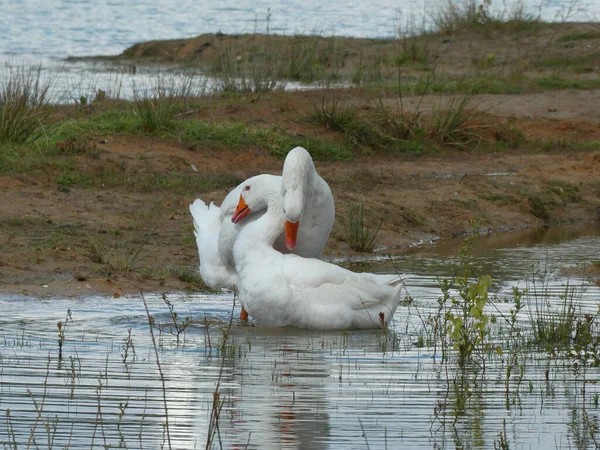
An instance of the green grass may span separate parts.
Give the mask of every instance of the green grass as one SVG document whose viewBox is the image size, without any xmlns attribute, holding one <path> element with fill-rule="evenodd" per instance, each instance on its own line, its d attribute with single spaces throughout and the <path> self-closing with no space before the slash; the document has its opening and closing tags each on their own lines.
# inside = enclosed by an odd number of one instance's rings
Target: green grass
<svg viewBox="0 0 600 450">
<path fill-rule="evenodd" d="M 433 77 L 429 75 L 418 77 L 407 77 L 402 80 L 402 93 L 406 96 L 414 96 L 444 94 L 467 94 L 472 92 L 499 95 L 516 95 L 534 92 L 569 89 L 588 90 L 600 88 L 600 80 L 574 77 L 562 77 L 557 75 L 547 76 L 534 76 L 530 77 L 520 74 L 505 75 L 491 74 L 463 77 Z M 382 91 L 396 94 L 398 90 L 398 83 L 379 83 L 365 86 L 369 89 L 373 89 L 374 93 Z"/>
<path fill-rule="evenodd" d="M 333 98 L 329 100 L 323 97 L 321 104 L 314 109 L 306 118 L 308 122 L 315 124 L 324 126 L 327 128 L 344 134 L 345 141 L 352 146 L 359 146 L 379 149 L 385 147 L 389 144 L 390 137 L 384 135 L 382 131 L 377 126 L 378 121 L 374 113 L 371 120 L 359 116 L 359 105 L 354 102 Z"/>
<path fill-rule="evenodd" d="M 479 195 L 479 197 L 485 200 L 490 201 L 506 203 L 511 203 L 515 201 L 513 197 L 507 194 L 497 193 L 484 193 Z"/>
<path fill-rule="evenodd" d="M 268 149 L 271 154 L 284 158 L 290 149 L 299 146 L 306 148 L 315 160 L 334 161 L 341 161 L 350 159 L 352 155 L 350 151 L 343 146 L 333 144 L 325 140 L 309 136 L 302 136 L 292 135 L 277 127 L 267 128 L 251 128 L 242 123 L 220 124 L 195 121 L 185 121 L 180 123 L 178 134 L 179 138 L 190 144 L 208 142 L 221 144 L 233 148 L 241 148 L 249 146 L 258 146 Z"/>
<path fill-rule="evenodd" d="M 337 50 L 335 38 L 325 38 L 319 32 L 306 36 L 295 36 L 289 39 L 271 35 L 255 35 L 244 44 L 234 43 L 222 48 L 218 48 L 209 68 L 210 73 L 219 77 L 217 81 L 217 90 L 223 92 L 267 92 L 281 89 L 284 85 L 283 80 L 289 80 L 307 82 L 339 80 L 339 68 L 342 62 L 343 53 Z"/>
<path fill-rule="evenodd" d="M 429 146 L 455 146 L 467 149 L 474 149 L 483 141 L 482 132 L 491 127 L 483 123 L 483 113 L 477 109 L 477 99 L 474 90 L 441 98 L 435 102 L 431 116 L 424 116 L 416 109 L 408 110 L 399 102 L 395 105 L 386 104 L 380 97 L 379 102 L 358 103 L 334 98 L 328 100 L 324 99 L 306 119 L 310 122 L 343 133 L 347 144 L 364 150 L 406 152 L 420 154 Z M 514 147 L 524 141 L 522 134 L 504 127 L 497 130 L 497 140 L 501 140 Z"/>
<path fill-rule="evenodd" d="M 481 116 L 481 112 L 476 110 L 476 102 L 475 93 L 472 91 L 461 95 L 454 95 L 444 101 L 440 101 L 435 104 L 432 114 L 432 120 L 428 127 L 427 132 L 428 136 L 434 139 L 443 145 L 448 145 L 457 146 L 463 148 L 476 147 L 481 141 L 481 135 L 476 131 L 482 126 L 472 124 L 473 120 Z"/>
<path fill-rule="evenodd" d="M 134 86 L 134 103 L 136 115 L 143 130 L 150 133 L 154 133 L 161 129 L 171 130 L 176 124 L 176 114 L 185 111 L 188 105 L 188 99 L 195 97 L 203 93 L 203 87 L 198 85 L 197 79 L 193 75 L 184 77 L 166 76 L 157 76 L 150 85 Z"/>
<path fill-rule="evenodd" d="M 444 34 L 449 34 L 465 29 L 489 32 L 494 30 L 521 31 L 530 31 L 538 28 L 541 24 L 539 16 L 527 13 L 525 3 L 521 1 L 515 2 L 510 8 L 498 9 L 491 1 L 469 0 L 462 1 L 450 0 L 442 0 L 434 5 L 429 15 L 436 30 Z"/>
<path fill-rule="evenodd" d="M 170 266 L 166 268 L 170 274 L 176 277 L 179 281 L 197 286 L 205 290 L 209 290 L 202 279 L 198 270 L 186 267 L 176 266 Z"/>
<path fill-rule="evenodd" d="M 383 222 L 383 220 L 376 217 L 370 212 L 365 211 L 363 204 L 353 204 L 349 205 L 345 223 L 345 234 L 344 239 L 349 245 L 351 249 L 360 252 L 373 252 L 377 244 L 377 238 Z"/>
<path fill-rule="evenodd" d="M 567 284 L 564 288 L 564 292 L 560 295 L 561 303 L 556 307 L 552 307 L 547 300 L 550 296 L 549 280 L 545 278 L 538 280 L 534 279 L 528 294 L 529 300 L 529 314 L 533 336 L 533 342 L 543 347 L 551 353 L 569 348 L 575 337 L 575 329 L 578 321 L 577 304 L 581 293 L 572 286 Z M 549 277 L 549 274 L 542 274 L 542 277 Z"/>
<path fill-rule="evenodd" d="M 296 146 L 304 146 L 316 160 L 328 160 L 335 161 L 351 159 L 351 154 L 346 148 L 312 136 L 302 136 L 292 135 L 279 128 L 252 128 L 240 122 L 223 124 L 193 120 L 178 120 L 175 124 L 168 127 L 157 128 L 155 134 L 161 137 L 187 143 L 192 146 L 204 143 L 217 144 L 233 148 L 242 148 L 250 146 L 258 146 L 268 149 L 272 155 L 284 157 L 290 149 Z M 89 119 L 71 120 L 63 123 L 58 132 L 51 137 L 51 141 L 63 140 L 80 135 L 89 135 L 102 136 L 116 133 L 139 134 L 138 122 L 133 111 L 109 111 Z"/>
<path fill-rule="evenodd" d="M 89 250 L 89 256 L 92 261 L 104 265 L 109 273 L 115 272 L 120 273 L 131 273 L 139 268 L 143 249 L 145 245 L 148 241 L 152 233 L 147 233 L 138 239 L 129 241 L 124 245 L 112 245 L 108 243 L 103 239 L 90 236 L 87 239 Z"/>
<path fill-rule="evenodd" d="M 551 209 L 555 202 L 545 193 L 530 193 L 527 197 L 529 204 L 531 213 L 536 217 L 542 220 L 547 221 L 551 220 Z"/>
<path fill-rule="evenodd" d="M 538 88 L 544 90 L 557 90 L 574 89 L 583 90 L 600 89 L 600 80 L 596 79 L 567 79 L 556 76 L 552 76 L 550 77 L 544 77 L 534 78 L 531 80 L 531 84 L 534 88 Z"/>
<path fill-rule="evenodd" d="M 424 151 L 423 143 L 415 139 L 416 134 L 424 134 L 421 129 L 421 124 L 416 121 L 416 116 L 409 114 L 405 114 L 400 110 L 395 112 L 381 103 L 377 102 L 361 105 L 355 102 L 333 98 L 328 100 L 323 98 L 321 105 L 316 107 L 306 118 L 308 122 L 326 127 L 332 130 L 343 133 L 346 144 L 352 147 L 358 147 L 364 150 L 419 153 Z M 366 113 L 362 111 L 363 107 L 367 109 Z"/>
<path fill-rule="evenodd" d="M 575 57 L 555 57 L 543 59 L 536 62 L 533 66 L 540 68 L 550 68 L 564 70 L 569 69 L 576 74 L 589 73 L 594 72 L 595 68 L 600 64 L 600 57 L 596 54 L 591 54 L 587 55 L 583 55 Z"/>
<path fill-rule="evenodd" d="M 477 211 L 478 209 L 478 203 L 476 200 L 470 199 L 466 199 L 454 198 L 456 199 L 452 199 L 452 202 L 458 206 L 464 209 L 473 211 Z"/>
<path fill-rule="evenodd" d="M 41 68 L 28 68 L 23 67 L 15 69 L 11 69 L 6 77 L 0 81 L 0 142 L 23 143 L 34 140 L 46 132 L 51 123 L 51 112 L 48 95 L 51 87 L 51 81 L 42 79 Z"/>
<path fill-rule="evenodd" d="M 579 188 L 572 183 L 554 180 L 555 181 L 550 181 L 549 186 L 550 184 L 549 190 L 558 197 L 562 200 L 563 204 L 572 203 L 578 203 L 582 201 L 582 197 L 579 191 Z"/>
<path fill-rule="evenodd" d="M 60 186 L 73 185 L 77 185 L 90 186 L 92 182 L 92 178 L 88 174 L 72 171 L 63 174 L 56 179 L 56 184 Z"/>
<path fill-rule="evenodd" d="M 139 122 L 133 110 L 128 108 L 124 108 L 119 110 L 111 110 L 95 115 L 90 118 L 86 118 L 68 119 L 60 123 L 57 128 L 49 137 L 50 144 L 53 145 L 60 141 L 65 141 L 71 138 L 75 138 L 85 136 L 102 136 L 122 133 L 133 134 L 139 132 Z"/>
<path fill-rule="evenodd" d="M 557 42 L 567 42 L 580 40 L 593 39 L 600 38 L 600 32 L 596 31 L 587 31 L 585 32 L 575 32 L 564 35 L 557 39 Z"/>
</svg>

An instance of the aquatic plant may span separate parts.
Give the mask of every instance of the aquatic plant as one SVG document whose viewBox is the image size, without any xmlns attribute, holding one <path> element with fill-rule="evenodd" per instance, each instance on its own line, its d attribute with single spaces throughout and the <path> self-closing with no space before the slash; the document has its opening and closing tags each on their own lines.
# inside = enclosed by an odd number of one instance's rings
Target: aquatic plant
<svg viewBox="0 0 600 450">
<path fill-rule="evenodd" d="M 442 362 L 448 362 L 450 349 L 456 352 L 459 369 L 464 369 L 477 353 L 479 356 L 484 371 L 486 354 L 493 350 L 498 354 L 502 354 L 502 347 L 491 344 L 489 324 L 495 321 L 495 317 L 488 313 L 485 309 L 489 302 L 488 290 L 492 283 L 490 275 L 475 276 L 474 269 L 470 261 L 473 241 L 479 233 L 477 227 L 472 236 L 466 239 L 461 248 L 458 262 L 452 278 L 437 280 L 442 294 L 438 299 L 438 306 L 437 315 L 428 317 L 428 322 L 433 328 L 433 334 L 436 340 L 440 345 Z"/>
<path fill-rule="evenodd" d="M 133 357 L 131 358 L 135 360 L 136 356 L 135 346 L 132 337 L 132 329 L 130 326 L 127 330 L 128 333 L 122 345 L 122 351 L 121 355 L 123 364 L 127 366 L 129 354 L 131 350 Z"/>
<path fill-rule="evenodd" d="M 156 360 L 157 367 L 160 375 L 162 391 L 163 402 L 165 417 L 164 429 L 167 437 L 167 441 L 169 450 L 172 450 L 171 439 L 169 421 L 169 417 L 167 401 L 167 394 L 164 374 L 161 367 L 160 360 L 153 329 L 154 327 L 155 321 L 154 317 L 150 314 L 146 300 L 142 291 L 140 293 L 145 309 L 148 321 L 149 329 Z"/>
<path fill-rule="evenodd" d="M 582 292 L 568 282 L 564 287 L 564 291 L 559 296 L 560 304 L 556 307 L 550 303 L 550 273 L 547 266 L 539 273 L 533 272 L 527 294 L 527 298 L 529 306 L 528 311 L 531 326 L 533 342 L 544 348 L 549 355 L 556 355 L 557 351 L 564 351 L 572 344 L 578 318 L 576 308 L 577 300 Z"/>
<path fill-rule="evenodd" d="M 168 299 L 165 293 L 163 293 L 162 298 L 164 302 L 167 306 L 169 310 L 169 313 L 173 326 L 168 328 L 169 333 L 176 337 L 177 346 L 180 342 L 180 335 L 185 335 L 185 332 L 191 321 L 191 317 L 187 316 L 181 321 L 178 317 L 178 313 L 175 311 L 173 303 Z"/>
</svg>

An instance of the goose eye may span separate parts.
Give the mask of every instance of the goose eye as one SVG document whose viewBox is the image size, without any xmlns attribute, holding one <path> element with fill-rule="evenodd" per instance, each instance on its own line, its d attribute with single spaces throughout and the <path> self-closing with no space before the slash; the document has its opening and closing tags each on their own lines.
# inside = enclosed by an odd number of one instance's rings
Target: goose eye
<svg viewBox="0 0 600 450">
<path fill-rule="evenodd" d="M 245 186 L 245 190 L 248 191 L 249 191 L 251 187 L 249 186 Z"/>
</svg>

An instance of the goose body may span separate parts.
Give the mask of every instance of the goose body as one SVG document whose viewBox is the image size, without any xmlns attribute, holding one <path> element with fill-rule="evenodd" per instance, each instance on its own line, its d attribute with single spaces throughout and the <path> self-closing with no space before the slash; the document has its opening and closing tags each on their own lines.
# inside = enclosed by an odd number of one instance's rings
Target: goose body
<svg viewBox="0 0 600 450">
<path fill-rule="evenodd" d="M 361 329 L 385 326 L 389 323 L 398 305 L 402 284 L 400 278 L 356 273 L 314 258 L 305 258 L 292 254 L 282 254 L 273 249 L 272 244 L 281 232 L 285 221 L 280 194 L 271 190 L 259 181 L 247 184 L 251 189 L 242 189 L 240 204 L 249 209 L 266 207 L 266 213 L 241 231 L 234 245 L 234 255 L 238 277 L 239 298 L 244 308 L 259 325 L 270 327 L 292 326 L 310 329 Z"/>
</svg>

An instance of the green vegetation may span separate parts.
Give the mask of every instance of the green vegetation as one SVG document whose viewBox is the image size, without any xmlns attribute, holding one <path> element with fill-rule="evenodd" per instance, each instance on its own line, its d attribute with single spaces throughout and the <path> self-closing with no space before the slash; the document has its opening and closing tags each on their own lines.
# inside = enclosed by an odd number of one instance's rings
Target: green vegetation
<svg viewBox="0 0 600 450">
<path fill-rule="evenodd" d="M 337 70 L 344 55 L 336 49 L 335 39 L 324 38 L 319 35 L 307 36 L 298 36 L 288 39 L 268 35 L 256 35 L 242 43 L 237 40 L 217 49 L 209 68 L 211 74 L 219 77 L 217 87 L 218 91 L 251 92 L 266 92 L 281 89 L 283 85 L 282 80 L 288 80 L 308 82 L 323 81 L 336 81 L 339 77 Z"/>
<path fill-rule="evenodd" d="M 107 243 L 102 239 L 89 236 L 87 240 L 89 247 L 90 255 L 90 259 L 105 266 L 108 273 L 131 273 L 140 267 L 140 261 L 144 247 L 152 235 L 151 231 L 140 238 L 130 241 L 124 246 L 120 245 L 114 246 Z"/>
<path fill-rule="evenodd" d="M 551 77 L 542 77 L 531 79 L 532 86 L 544 90 L 582 89 L 583 90 L 596 89 L 600 88 L 600 79 L 567 79 L 556 76 Z"/>
<path fill-rule="evenodd" d="M 167 77 L 159 75 L 150 86 L 134 86 L 134 98 L 135 112 L 143 130 L 149 133 L 154 133 L 161 129 L 170 130 L 175 126 L 175 114 L 186 109 L 189 99 L 202 95 L 204 91 L 203 86 L 198 86 L 197 78 L 192 75 L 177 77 Z"/>
<path fill-rule="evenodd" d="M 557 39 L 558 42 L 567 42 L 580 40 L 595 39 L 600 38 L 600 31 L 586 31 L 584 32 L 576 32 L 567 34 L 562 36 Z"/>
<path fill-rule="evenodd" d="M 41 75 L 41 68 L 28 68 L 22 67 L 17 69 L 11 69 L 6 78 L 0 80 L 0 142 L 23 143 L 33 141 L 45 133 L 51 122 L 51 112 L 48 95 L 51 85 L 50 80 L 44 80 Z"/>
<path fill-rule="evenodd" d="M 534 216 L 545 221 L 549 221 L 551 217 L 551 208 L 554 203 L 552 199 L 545 193 L 532 193 L 527 196 L 531 212 Z"/>
<path fill-rule="evenodd" d="M 474 123 L 474 119 L 481 117 L 481 113 L 475 109 L 473 92 L 468 92 L 461 96 L 453 96 L 444 102 L 437 103 L 434 107 L 432 114 L 432 120 L 427 134 L 443 145 L 451 145 L 458 146 L 462 148 L 476 147 L 482 138 L 476 131 L 484 126 Z"/>
<path fill-rule="evenodd" d="M 276 127 L 268 128 L 251 128 L 243 123 L 236 123 L 223 125 L 216 123 L 205 123 L 197 121 L 183 121 L 177 131 L 179 138 L 192 146 L 196 144 L 209 142 L 235 148 L 241 148 L 254 145 L 266 148 L 272 154 L 283 158 L 292 147 L 301 146 L 307 149 L 315 160 L 335 161 L 346 160 L 352 156 L 347 148 L 335 145 L 327 141 L 309 136 L 293 136 Z"/>
<path fill-rule="evenodd" d="M 531 30 L 540 26 L 540 17 L 526 12 L 526 4 L 522 1 L 515 2 L 509 11 L 506 7 L 502 10 L 494 9 L 493 0 L 468 0 L 461 2 L 454 0 L 442 0 L 430 14 L 431 19 L 436 29 L 443 34 L 449 34 L 461 30 L 470 29 L 481 30 L 496 29 L 516 31 Z"/>
<path fill-rule="evenodd" d="M 346 232 L 344 238 L 349 245 L 351 249 L 360 252 L 373 252 L 377 244 L 377 238 L 383 222 L 383 220 L 376 217 L 371 212 L 365 211 L 363 203 L 359 204 L 349 204 L 347 212 L 346 219 L 344 222 Z"/>
<path fill-rule="evenodd" d="M 327 100 L 324 96 L 321 105 L 306 117 L 309 122 L 322 125 L 332 130 L 343 133 L 347 144 L 369 150 L 381 150 L 420 153 L 427 147 L 440 146 L 454 146 L 466 149 L 474 149 L 483 141 L 482 133 L 491 127 L 483 123 L 483 113 L 476 109 L 475 93 L 469 92 L 441 99 L 435 103 L 430 116 L 422 115 L 418 108 L 405 109 L 401 99 L 394 104 L 385 104 L 383 99 L 360 104 L 351 101 L 334 98 Z M 493 133 L 501 140 L 505 137 L 499 133 Z M 424 99 L 422 95 L 419 103 Z"/>
</svg>

